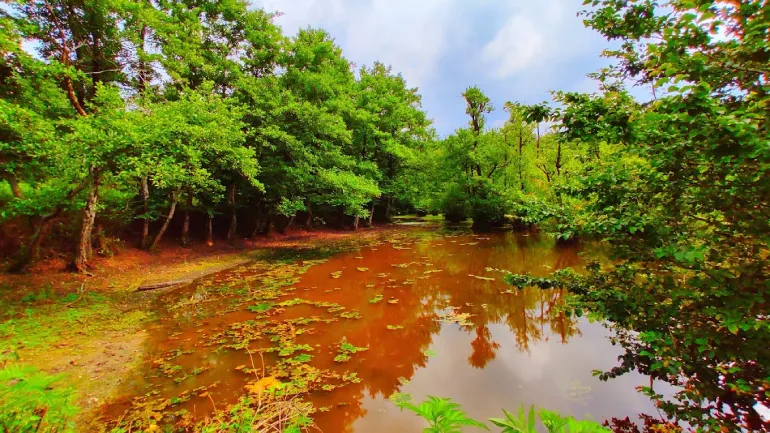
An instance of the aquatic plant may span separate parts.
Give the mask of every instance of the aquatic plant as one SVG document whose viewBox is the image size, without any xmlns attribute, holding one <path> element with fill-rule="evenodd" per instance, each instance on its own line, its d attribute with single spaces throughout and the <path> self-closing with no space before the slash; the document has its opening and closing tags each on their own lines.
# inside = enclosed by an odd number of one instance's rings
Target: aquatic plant
<svg viewBox="0 0 770 433">
<path fill-rule="evenodd" d="M 236 404 L 231 406 L 227 411 L 219 411 L 213 416 L 194 426 L 194 430 L 203 433 L 231 432 L 236 433 L 271 431 L 289 433 L 298 433 L 313 425 L 311 416 L 314 410 L 311 404 L 293 396 L 289 397 L 273 399 L 255 399 L 251 397 L 243 398 Z"/>
<path fill-rule="evenodd" d="M 338 351 L 338 355 L 334 359 L 335 362 L 342 363 L 347 361 L 351 359 L 351 355 L 355 353 L 365 351 L 369 349 L 368 347 L 357 347 L 347 342 L 343 342 L 339 344 Z"/>
</svg>

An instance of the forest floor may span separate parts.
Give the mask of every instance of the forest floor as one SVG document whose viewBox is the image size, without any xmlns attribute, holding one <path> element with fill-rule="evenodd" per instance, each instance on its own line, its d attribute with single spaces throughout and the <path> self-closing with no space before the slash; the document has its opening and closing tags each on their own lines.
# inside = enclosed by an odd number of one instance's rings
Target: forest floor
<svg viewBox="0 0 770 433">
<path fill-rule="evenodd" d="M 201 244 L 183 247 L 167 243 L 156 251 L 150 252 L 128 247 L 119 248 L 114 256 L 95 258 L 90 276 L 67 272 L 64 259 L 52 259 L 39 263 L 27 273 L 19 275 L 0 274 L 0 359 L 12 357 L 22 363 L 50 374 L 62 374 L 62 386 L 74 387 L 81 413 L 90 418 L 96 408 L 113 397 L 116 389 L 132 369 L 141 363 L 147 334 L 146 329 L 157 318 L 153 304 L 159 295 L 175 289 L 174 287 L 140 292 L 136 289 L 141 286 L 176 280 L 193 280 L 246 263 L 271 262 L 277 253 L 293 255 L 312 250 L 337 251 L 373 242 L 405 227 L 379 226 L 357 231 L 309 230 L 295 230 L 283 235 L 277 234 L 255 240 L 245 240 L 232 244 L 221 242 L 212 247 Z"/>
</svg>

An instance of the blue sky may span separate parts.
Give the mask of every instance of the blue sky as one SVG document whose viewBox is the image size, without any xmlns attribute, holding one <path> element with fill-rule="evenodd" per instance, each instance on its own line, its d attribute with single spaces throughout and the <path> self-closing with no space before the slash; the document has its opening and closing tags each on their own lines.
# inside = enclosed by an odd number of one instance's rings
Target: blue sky
<svg viewBox="0 0 770 433">
<path fill-rule="evenodd" d="M 491 98 L 497 110 L 490 117 L 489 126 L 499 126 L 506 117 L 501 108 L 506 101 L 533 103 L 549 99 L 548 90 L 593 91 L 598 87 L 585 76 L 607 64 L 607 60 L 600 58 L 600 53 L 608 44 L 600 35 L 584 27 L 576 13 L 582 8 L 581 0 L 251 0 L 255 6 L 284 13 L 275 21 L 290 35 L 307 26 L 323 28 L 331 33 L 349 60 L 360 66 L 378 60 L 393 66 L 394 71 L 401 72 L 411 86 L 418 86 L 423 97 L 423 105 L 442 137 L 467 123 L 461 94 L 467 86 L 477 85 Z"/>
</svg>

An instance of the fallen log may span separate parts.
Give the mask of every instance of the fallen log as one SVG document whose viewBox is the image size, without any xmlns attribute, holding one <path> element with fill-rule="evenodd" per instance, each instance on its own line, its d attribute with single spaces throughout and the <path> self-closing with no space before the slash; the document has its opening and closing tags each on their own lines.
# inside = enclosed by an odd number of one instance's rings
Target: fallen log
<svg viewBox="0 0 770 433">
<path fill-rule="evenodd" d="M 139 286 L 136 291 L 147 291 L 185 284 L 191 283 L 194 279 L 185 279 L 181 280 L 177 280 L 151 284 Z"/>
</svg>

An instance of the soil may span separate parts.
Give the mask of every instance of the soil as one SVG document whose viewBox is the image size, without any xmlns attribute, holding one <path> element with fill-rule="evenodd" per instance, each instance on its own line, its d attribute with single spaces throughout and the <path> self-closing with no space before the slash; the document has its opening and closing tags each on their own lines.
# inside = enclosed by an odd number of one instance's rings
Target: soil
<svg viewBox="0 0 770 433">
<path fill-rule="evenodd" d="M 88 275 L 73 273 L 68 268 L 67 258 L 61 257 L 47 259 L 32 266 L 27 273 L 19 274 L 0 273 L 0 298 L 11 301 L 22 297 L 31 290 L 35 290 L 48 285 L 60 296 L 75 292 L 84 284 L 87 291 L 111 292 L 135 291 L 139 286 L 174 280 L 190 280 L 234 267 L 257 258 L 259 253 L 271 249 L 294 249 L 309 248 L 370 237 L 378 236 L 384 231 L 393 230 L 394 226 L 376 226 L 356 231 L 344 231 L 324 229 L 303 230 L 299 229 L 290 231 L 285 234 L 274 233 L 253 239 L 243 239 L 233 243 L 219 242 L 210 247 L 200 242 L 183 248 L 172 239 L 163 243 L 155 252 L 122 245 L 112 257 L 95 256 L 90 263 L 92 267 Z"/>
<path fill-rule="evenodd" d="M 231 244 L 220 242 L 211 247 L 201 243 L 182 248 L 171 239 L 152 252 L 122 245 L 112 257 L 94 257 L 89 274 L 79 274 L 68 271 L 66 258 L 56 258 L 38 262 L 25 274 L 0 274 L 0 306 L 4 310 L 0 317 L 0 353 L 12 351 L 18 354 L 20 362 L 51 374 L 64 373 L 61 385 L 76 389 L 76 402 L 82 411 L 77 421 L 79 429 L 93 430 L 93 410 L 112 397 L 123 379 L 143 358 L 147 329 L 154 321 L 153 302 L 158 295 L 175 288 L 171 287 L 145 292 L 136 292 L 138 286 L 174 280 L 193 280 L 246 263 L 269 259 L 269 253 L 282 250 L 298 250 L 314 248 L 333 248 L 377 238 L 398 228 L 394 226 L 380 226 L 356 231 L 297 230 L 255 239 L 245 239 Z M 43 291 L 47 294 L 44 299 L 30 302 L 23 299 Z M 77 300 L 65 302 L 61 299 L 78 294 Z"/>
</svg>

